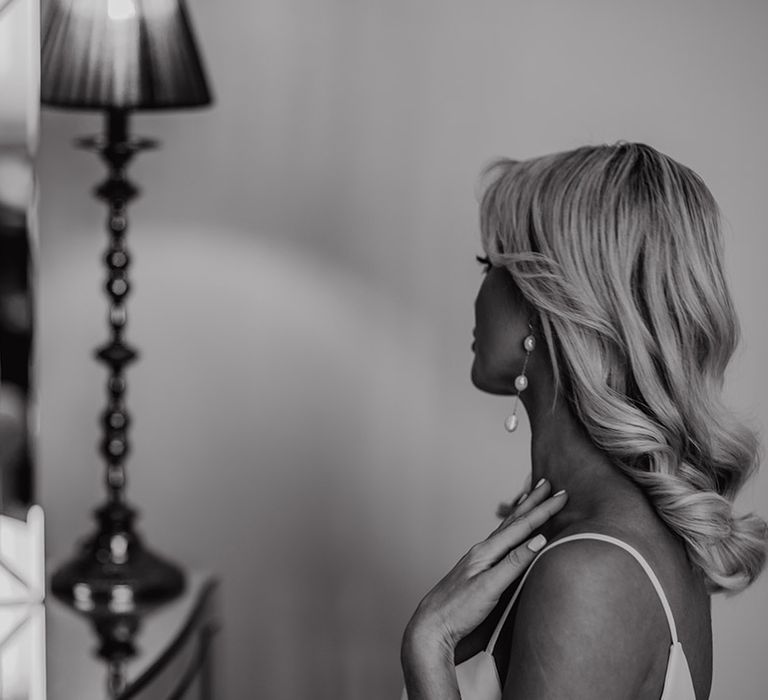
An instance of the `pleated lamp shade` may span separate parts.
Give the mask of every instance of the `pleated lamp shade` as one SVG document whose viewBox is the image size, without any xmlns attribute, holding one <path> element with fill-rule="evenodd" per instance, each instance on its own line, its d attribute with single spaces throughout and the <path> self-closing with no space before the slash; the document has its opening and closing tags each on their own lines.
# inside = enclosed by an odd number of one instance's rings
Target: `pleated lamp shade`
<svg viewBox="0 0 768 700">
<path fill-rule="evenodd" d="M 41 99 L 44 105 L 74 109 L 161 109 L 203 106 L 211 103 L 211 96 L 183 0 L 50 0 L 43 31 Z"/>
</svg>

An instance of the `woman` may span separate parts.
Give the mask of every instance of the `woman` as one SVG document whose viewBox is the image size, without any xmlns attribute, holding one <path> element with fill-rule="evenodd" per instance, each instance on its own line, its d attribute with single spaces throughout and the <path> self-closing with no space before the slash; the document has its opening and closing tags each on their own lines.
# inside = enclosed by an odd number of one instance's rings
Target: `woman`
<svg viewBox="0 0 768 700">
<path fill-rule="evenodd" d="M 518 397 L 525 407 L 532 430 L 532 490 L 507 509 L 499 529 L 471 549 L 422 601 L 405 630 L 401 653 L 409 700 L 451 699 L 702 700 L 709 695 L 712 671 L 710 593 L 739 591 L 754 581 L 764 564 L 768 531 L 763 519 L 734 513 L 732 499 L 758 464 L 758 443 L 754 432 L 731 417 L 718 398 L 724 371 L 738 341 L 738 325 L 722 268 L 723 253 L 716 202 L 696 173 L 646 145 L 622 143 L 615 146 L 588 147 L 522 162 L 502 160 L 490 168 L 491 182 L 481 202 L 481 228 L 486 276 L 477 295 L 473 384 L 488 393 L 516 395 L 507 430 L 515 430 Z"/>
</svg>

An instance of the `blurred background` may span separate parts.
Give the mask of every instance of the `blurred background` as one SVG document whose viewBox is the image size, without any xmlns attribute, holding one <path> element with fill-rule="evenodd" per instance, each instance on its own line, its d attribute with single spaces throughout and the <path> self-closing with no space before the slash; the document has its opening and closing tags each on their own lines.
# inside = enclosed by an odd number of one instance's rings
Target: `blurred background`
<svg viewBox="0 0 768 700">
<path fill-rule="evenodd" d="M 224 610 L 219 669 L 229 698 L 391 698 L 400 696 L 400 633 L 420 598 L 471 544 L 495 526 L 495 505 L 519 492 L 529 468 L 527 422 L 511 437 L 502 428 L 511 401 L 478 393 L 469 383 L 474 297 L 480 281 L 477 198 L 480 169 L 495 156 L 525 157 L 619 139 L 647 142 L 695 169 L 712 189 L 724 212 L 728 272 L 744 335 L 725 382 L 728 403 L 763 433 L 768 425 L 768 328 L 765 323 L 768 72 L 768 5 L 760 0 L 663 0 L 411 1 L 187 0 L 217 103 L 207 112 L 135 116 L 134 133 L 161 138 L 163 150 L 142 155 L 129 170 L 144 194 L 131 208 L 132 293 L 128 334 L 144 355 L 128 376 L 134 448 L 128 466 L 129 496 L 142 512 L 140 527 L 152 544 L 190 569 L 212 570 L 222 579 Z M 102 466 L 96 452 L 105 371 L 91 359 L 92 348 L 106 337 L 101 254 L 105 247 L 103 206 L 89 194 L 105 172 L 95 157 L 72 147 L 72 138 L 101 130 L 100 116 L 44 111 L 37 164 L 40 243 L 36 330 L 40 430 L 37 440 L 38 493 L 47 517 L 47 553 L 52 564 L 70 555 L 74 539 L 90 529 L 90 510 L 102 497 Z M 715 664 L 712 697 L 763 698 L 768 684 L 768 576 L 736 598 L 714 598 Z M 768 466 L 740 495 L 741 507 L 768 515 Z"/>
<path fill-rule="evenodd" d="M 36 200 L 34 162 L 39 116 L 39 45 L 31 36 L 39 24 L 37 8 L 26 0 L 0 0 L 0 513 L 23 517 L 32 497 L 34 476 L 33 461 L 34 380 L 32 375 L 34 286 L 34 250 L 37 244 L 35 206 Z"/>
</svg>

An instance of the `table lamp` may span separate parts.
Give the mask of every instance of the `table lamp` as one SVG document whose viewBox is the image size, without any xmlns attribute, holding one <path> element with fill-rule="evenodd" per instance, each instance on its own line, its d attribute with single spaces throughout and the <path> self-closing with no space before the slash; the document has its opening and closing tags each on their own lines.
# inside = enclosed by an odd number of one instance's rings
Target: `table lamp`
<svg viewBox="0 0 768 700">
<path fill-rule="evenodd" d="M 62 565 L 52 576 L 52 592 L 82 608 L 117 601 L 122 605 L 172 599 L 184 589 L 184 576 L 180 568 L 146 548 L 134 527 L 136 512 L 126 500 L 126 460 L 130 450 L 128 435 L 130 416 L 126 406 L 126 368 L 138 358 L 138 352 L 126 339 L 129 254 L 125 241 L 128 228 L 127 206 L 140 192 L 126 177 L 126 167 L 137 152 L 158 146 L 157 141 L 129 136 L 129 117 L 134 110 L 156 110 L 199 107 L 211 104 L 211 96 L 183 0 L 50 0 L 43 25 L 41 99 L 45 106 L 76 110 L 98 110 L 105 115 L 105 134 L 76 140 L 77 146 L 98 153 L 108 168 L 108 176 L 93 192 L 108 207 L 107 228 L 109 240 L 104 259 L 107 270 L 105 288 L 108 298 L 109 340 L 95 350 L 96 358 L 107 366 L 107 405 L 101 416 L 102 436 L 98 450 L 105 461 L 106 502 L 95 511 L 96 531 L 83 540 L 74 557 Z"/>
</svg>

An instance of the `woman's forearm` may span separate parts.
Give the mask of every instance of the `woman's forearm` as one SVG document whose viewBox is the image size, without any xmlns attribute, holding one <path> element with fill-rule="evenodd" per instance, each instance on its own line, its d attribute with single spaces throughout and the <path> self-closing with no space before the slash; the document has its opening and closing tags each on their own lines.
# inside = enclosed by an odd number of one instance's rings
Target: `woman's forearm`
<svg viewBox="0 0 768 700">
<path fill-rule="evenodd" d="M 407 629 L 404 635 L 401 650 L 401 660 L 408 700 L 461 700 L 454 663 L 454 652 L 450 647 L 434 636 L 415 630 Z"/>
</svg>

